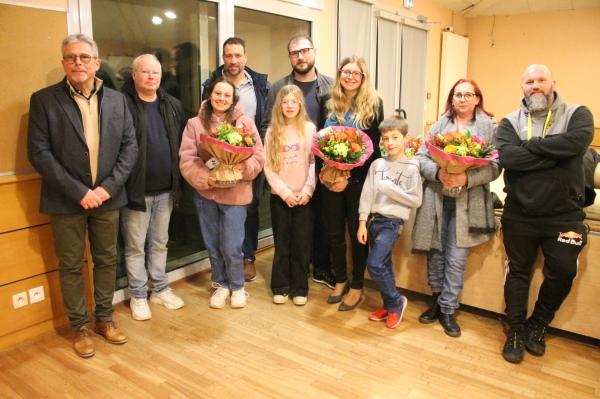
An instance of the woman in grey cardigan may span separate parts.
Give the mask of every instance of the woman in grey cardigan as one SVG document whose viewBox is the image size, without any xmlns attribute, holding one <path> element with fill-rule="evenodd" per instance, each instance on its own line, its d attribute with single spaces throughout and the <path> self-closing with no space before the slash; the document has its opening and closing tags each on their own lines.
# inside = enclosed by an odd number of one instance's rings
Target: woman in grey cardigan
<svg viewBox="0 0 600 399">
<path fill-rule="evenodd" d="M 427 254 L 428 281 L 433 293 L 433 305 L 419 317 L 420 322 L 428 324 L 438 319 L 446 334 L 453 337 L 460 336 L 460 328 L 452 315 L 458 307 L 458 296 L 462 290 L 467 256 L 471 247 L 487 241 L 496 228 L 493 207 L 489 184 L 500 175 L 501 167 L 497 159 L 485 166 L 468 170 L 461 173 L 450 173 L 440 168 L 430 155 L 426 146 L 422 145 L 416 156 L 419 158 L 423 182 L 423 205 L 418 209 L 413 230 L 413 254 Z M 484 109 L 481 91 L 475 82 L 469 79 L 459 79 L 449 93 L 444 114 L 430 129 L 428 135 L 459 131 L 467 128 L 472 134 L 481 137 L 491 143 L 495 140 L 497 125 L 491 114 Z M 466 187 L 466 192 L 461 198 L 454 198 L 443 194 L 442 190 L 444 186 L 449 187 Z"/>
</svg>

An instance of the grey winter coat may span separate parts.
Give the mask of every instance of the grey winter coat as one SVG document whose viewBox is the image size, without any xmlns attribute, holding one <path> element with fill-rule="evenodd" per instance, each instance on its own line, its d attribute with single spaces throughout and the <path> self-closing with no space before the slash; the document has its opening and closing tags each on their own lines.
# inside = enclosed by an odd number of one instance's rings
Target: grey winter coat
<svg viewBox="0 0 600 399">
<path fill-rule="evenodd" d="M 456 199 L 456 238 L 458 247 L 468 248 L 487 241 L 496 228 L 492 200 L 489 183 L 494 180 L 500 175 L 502 169 L 497 159 L 487 165 L 477 168 L 473 168 L 466 171 L 468 179 L 467 187 L 468 191 L 463 197 Z M 442 252 L 441 244 L 443 204 L 442 184 L 436 177 L 439 167 L 431 157 L 426 146 L 422 145 L 416 155 L 420 160 L 421 174 L 424 179 L 423 188 L 423 205 L 418 209 L 412 234 L 413 244 L 412 254 L 426 254 L 432 251 Z M 475 116 L 476 134 L 491 143 L 495 141 L 497 122 L 477 108 Z M 453 122 L 446 113 L 429 130 L 428 136 L 443 132 Z"/>
</svg>

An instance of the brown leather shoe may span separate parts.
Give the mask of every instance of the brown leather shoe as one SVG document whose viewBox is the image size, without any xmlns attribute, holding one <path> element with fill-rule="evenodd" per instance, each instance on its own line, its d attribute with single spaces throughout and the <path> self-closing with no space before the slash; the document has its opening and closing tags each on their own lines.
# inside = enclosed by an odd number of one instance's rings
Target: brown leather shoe
<svg viewBox="0 0 600 399">
<path fill-rule="evenodd" d="M 76 354 L 83 358 L 87 358 L 92 357 L 95 353 L 95 347 L 91 337 L 89 328 L 86 326 L 82 326 L 75 334 L 75 338 L 73 347 Z"/>
<path fill-rule="evenodd" d="M 127 342 L 127 338 L 125 334 L 121 331 L 119 331 L 116 325 L 116 322 L 112 321 L 103 322 L 96 320 L 94 328 L 94 331 L 99 334 L 104 336 L 109 343 L 116 344 L 123 344 Z"/>
<path fill-rule="evenodd" d="M 253 281 L 256 277 L 256 271 L 255 266 L 253 261 L 246 259 L 244 261 L 244 278 L 246 282 L 248 282 Z"/>
</svg>

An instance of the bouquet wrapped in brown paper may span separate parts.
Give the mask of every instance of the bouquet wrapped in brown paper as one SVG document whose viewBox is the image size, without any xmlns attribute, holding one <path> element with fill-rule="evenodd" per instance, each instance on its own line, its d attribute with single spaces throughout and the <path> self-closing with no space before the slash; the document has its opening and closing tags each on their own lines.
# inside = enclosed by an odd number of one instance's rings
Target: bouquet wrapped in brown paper
<svg viewBox="0 0 600 399">
<path fill-rule="evenodd" d="M 348 178 L 351 169 L 363 165 L 373 152 L 373 145 L 371 140 L 367 134 L 355 128 L 342 126 L 332 126 L 321 130 L 313 137 L 312 152 L 323 159 L 325 163 L 319 175 L 322 180 L 324 185 L 329 188 L 336 182 Z"/>
<path fill-rule="evenodd" d="M 244 161 L 252 156 L 255 151 L 255 138 L 250 134 L 245 131 L 243 126 L 234 126 L 224 121 L 220 126 L 205 133 L 200 136 L 200 140 L 203 144 L 205 148 L 220 163 L 210 171 L 210 176 L 216 179 L 216 184 L 224 186 L 234 186 L 242 177 L 242 173 L 234 165 Z"/>
</svg>

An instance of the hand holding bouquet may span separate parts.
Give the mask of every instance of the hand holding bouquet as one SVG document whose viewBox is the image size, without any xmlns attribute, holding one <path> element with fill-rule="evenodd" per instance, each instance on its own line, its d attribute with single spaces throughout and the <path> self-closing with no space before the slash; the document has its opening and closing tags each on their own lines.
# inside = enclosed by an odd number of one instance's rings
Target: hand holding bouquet
<svg viewBox="0 0 600 399">
<path fill-rule="evenodd" d="M 235 165 L 251 157 L 254 153 L 255 140 L 254 135 L 247 132 L 243 125 L 237 126 L 224 122 L 220 126 L 205 133 L 200 135 L 200 140 L 204 145 L 205 149 L 218 160 L 219 164 L 210 172 L 210 176 L 216 179 L 216 184 L 223 186 L 234 186 L 242 177 L 242 173 Z"/>
<path fill-rule="evenodd" d="M 342 126 L 333 126 L 321 130 L 313 137 L 312 152 L 323 159 L 326 164 L 321 171 L 319 175 L 327 188 L 329 188 L 336 182 L 341 181 L 349 176 L 349 171 L 354 168 L 363 165 L 366 160 L 370 157 L 373 151 L 373 145 L 371 140 L 367 134 L 355 128 Z"/>
<path fill-rule="evenodd" d="M 443 169 L 450 173 L 460 173 L 464 172 L 468 169 L 486 165 L 494 159 L 498 158 L 498 154 L 494 147 L 481 137 L 473 136 L 467 128 L 460 132 L 451 132 L 444 134 L 439 133 L 435 135 L 427 137 L 425 143 L 433 160 Z M 462 197 L 466 191 L 465 186 L 459 187 L 444 187 L 442 194 L 456 198 Z"/>
</svg>

